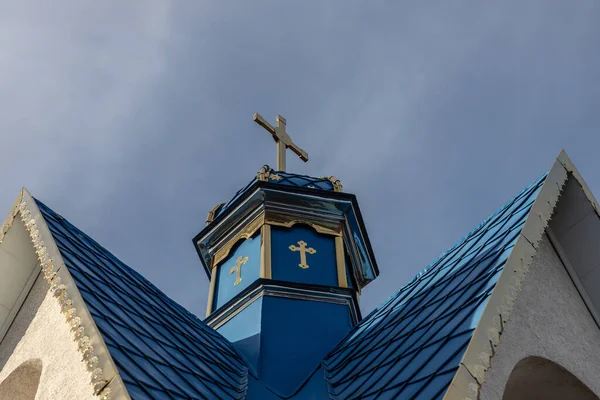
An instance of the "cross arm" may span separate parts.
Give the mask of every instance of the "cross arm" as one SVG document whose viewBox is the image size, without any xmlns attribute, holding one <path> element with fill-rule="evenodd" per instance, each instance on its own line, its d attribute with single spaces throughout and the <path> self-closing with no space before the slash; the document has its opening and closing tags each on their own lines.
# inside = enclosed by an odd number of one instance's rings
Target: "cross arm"
<svg viewBox="0 0 600 400">
<path fill-rule="evenodd" d="M 277 139 L 276 136 L 275 128 L 271 125 L 258 113 L 254 113 L 253 119 L 256 123 L 260 125 L 269 132 L 273 135 L 274 139 Z"/>
<path fill-rule="evenodd" d="M 271 134 L 273 138 L 278 144 L 278 168 L 285 171 L 285 149 L 288 148 L 292 150 L 299 158 L 305 162 L 308 162 L 308 154 L 302 149 L 294 143 L 292 141 L 289 135 L 285 130 L 286 122 L 284 118 L 278 115 L 277 118 L 277 128 L 274 127 L 265 120 L 259 113 L 255 113 L 253 117 L 254 121 L 265 129 Z M 282 161 L 280 164 L 280 157 Z"/>
<path fill-rule="evenodd" d="M 296 154 L 299 156 L 302 161 L 307 162 L 308 160 L 308 154 L 302 149 L 292 142 L 288 147 Z"/>
</svg>

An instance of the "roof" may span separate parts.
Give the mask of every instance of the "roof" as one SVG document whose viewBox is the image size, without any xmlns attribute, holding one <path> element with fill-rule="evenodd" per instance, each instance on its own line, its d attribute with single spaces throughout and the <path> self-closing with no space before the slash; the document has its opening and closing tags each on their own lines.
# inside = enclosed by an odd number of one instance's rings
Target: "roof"
<svg viewBox="0 0 600 400">
<path fill-rule="evenodd" d="M 88 236 L 41 202 L 35 200 L 45 220 L 63 259 L 101 334 L 119 371 L 129 394 L 135 399 L 201 399 L 206 398 L 235 399 L 244 398 L 247 384 L 247 367 L 231 344 L 219 334 L 162 292 L 142 276 L 126 265 Z"/>
<path fill-rule="evenodd" d="M 220 215 L 225 213 L 225 211 L 239 199 L 252 190 L 255 184 L 261 180 L 278 185 L 309 189 L 328 191 L 339 191 L 333 181 L 327 177 L 313 177 L 306 175 L 295 174 L 283 171 L 276 171 L 265 164 L 255 179 L 252 179 L 249 183 L 237 192 L 229 201 L 219 208 L 215 215 L 215 218 Z M 341 186 L 337 180 L 337 184 Z"/>
<path fill-rule="evenodd" d="M 535 243 L 535 237 L 543 227 L 536 218 L 527 218 L 531 214 L 550 216 L 564 179 L 556 177 L 562 164 L 558 161 L 548 175 L 544 174 L 448 250 L 354 328 L 321 362 L 325 380 L 320 385 L 321 370 L 294 398 L 315 398 L 321 390 L 328 390 L 331 399 L 442 398 L 449 389 L 450 382 L 462 373 L 463 367 L 480 361 L 467 360 L 475 347 L 480 355 L 482 350 L 473 344 L 480 330 L 489 328 L 488 314 L 496 312 L 495 297 L 505 298 L 503 280 L 513 279 L 513 259 L 522 255 L 521 242 Z M 257 376 L 248 377 L 248 368 L 231 343 L 123 263 L 92 239 L 39 201 L 35 200 L 62 258 L 106 345 L 131 398 L 191 399 L 208 398 L 251 398 L 258 393 L 248 387 L 249 379 L 261 385 Z M 476 379 L 479 372 L 470 366 L 468 379 Z"/>
<path fill-rule="evenodd" d="M 326 358 L 323 363 L 330 388 L 330 397 L 338 399 L 384 399 L 443 398 L 454 376 L 490 296 L 523 227 L 533 203 L 545 180 L 544 174 L 427 267 L 410 282 L 363 320 Z"/>
</svg>

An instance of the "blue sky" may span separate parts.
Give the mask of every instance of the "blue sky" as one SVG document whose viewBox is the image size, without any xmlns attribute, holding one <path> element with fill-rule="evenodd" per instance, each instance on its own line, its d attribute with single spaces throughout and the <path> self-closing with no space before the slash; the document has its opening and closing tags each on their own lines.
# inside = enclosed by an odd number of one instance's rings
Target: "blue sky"
<svg viewBox="0 0 600 400">
<path fill-rule="evenodd" d="M 597 197 L 600 193 L 600 3 L 594 0 L 473 2 L 461 1 L 288 1 L 171 2 L 134 0 L 77 3 L 13 2 L 0 6 L 0 143 L 2 151 L 0 209 L 7 213 L 22 186 L 78 226 L 190 310 L 203 317 L 208 283 L 190 239 L 202 229 L 207 212 L 217 203 L 226 201 L 266 163 L 275 165 L 275 147 L 268 134 L 251 121 L 256 111 L 272 122 L 277 112 L 286 117 L 293 140 L 311 155 L 306 165 L 289 153 L 288 171 L 314 175 L 333 175 L 341 179 L 346 190 L 358 196 L 382 276 L 366 288 L 360 302 L 365 313 L 382 302 L 443 251 L 548 168 L 561 148 L 565 148 Z"/>
</svg>

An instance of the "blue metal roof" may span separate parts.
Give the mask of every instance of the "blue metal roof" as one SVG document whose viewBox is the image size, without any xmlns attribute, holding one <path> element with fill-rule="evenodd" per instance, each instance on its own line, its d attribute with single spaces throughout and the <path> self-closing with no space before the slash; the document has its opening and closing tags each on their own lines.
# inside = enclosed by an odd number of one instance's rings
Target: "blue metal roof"
<svg viewBox="0 0 600 400">
<path fill-rule="evenodd" d="M 529 211 L 545 179 L 544 175 L 505 205 L 421 272 L 410 282 L 362 321 L 324 360 L 325 375 L 330 387 L 330 397 L 336 399 L 416 399 L 435 399 L 443 397 L 455 373 L 483 311 L 524 224 Z"/>
<path fill-rule="evenodd" d="M 244 399 L 247 386 L 247 366 L 230 343 L 215 331 L 159 290 L 147 280 L 126 265 L 84 233 L 36 199 L 38 206 L 51 232 L 65 263 L 75 282 L 107 346 L 131 397 L 137 399 Z"/>
<path fill-rule="evenodd" d="M 328 178 L 322 177 L 313 177 L 306 175 L 295 174 L 283 171 L 277 171 L 266 165 L 263 167 L 266 172 L 266 178 L 269 183 L 300 188 L 329 191 L 334 191 L 334 185 Z M 216 217 L 222 214 L 234 203 L 245 194 L 249 192 L 259 180 L 257 177 L 249 182 L 246 186 L 241 189 L 226 203 L 219 209 L 215 216 Z"/>
<path fill-rule="evenodd" d="M 529 211 L 545 179 L 545 174 L 443 254 L 388 300 L 359 323 L 342 342 L 325 357 L 321 364 L 325 379 L 321 380 L 321 370 L 310 376 L 293 398 L 372 399 L 387 399 L 442 398 L 448 388 L 483 311 L 524 224 Z M 273 398 L 278 397 L 248 370 L 245 362 L 227 340 L 172 300 L 139 274 L 124 264 L 96 242 L 43 204 L 36 200 L 64 260 L 88 308 L 110 351 L 130 395 L 135 399 L 208 399 Z"/>
</svg>

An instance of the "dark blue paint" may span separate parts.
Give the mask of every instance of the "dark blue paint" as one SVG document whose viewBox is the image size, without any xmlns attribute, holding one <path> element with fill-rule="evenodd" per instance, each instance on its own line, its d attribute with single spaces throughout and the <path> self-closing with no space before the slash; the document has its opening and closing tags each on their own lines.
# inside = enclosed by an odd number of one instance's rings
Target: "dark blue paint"
<svg viewBox="0 0 600 400">
<path fill-rule="evenodd" d="M 319 234 L 312 228 L 297 224 L 290 229 L 273 227 L 271 233 L 272 265 L 272 278 L 276 280 L 330 286 L 338 286 L 337 269 L 335 254 L 335 243 L 333 237 Z M 307 246 L 316 250 L 316 254 L 307 254 L 306 257 L 309 268 L 304 269 L 299 266 L 300 260 L 300 252 L 290 250 L 289 245 L 298 246 L 298 241 L 306 242 Z"/>
<path fill-rule="evenodd" d="M 263 315 L 261 345 L 260 376 L 261 381 L 274 392 L 284 396 L 288 396 L 295 393 L 315 369 L 319 368 L 320 362 L 331 349 L 349 332 L 353 325 L 348 307 L 344 305 L 302 300 L 298 300 L 276 297 L 264 297 L 263 302 Z"/>
</svg>

